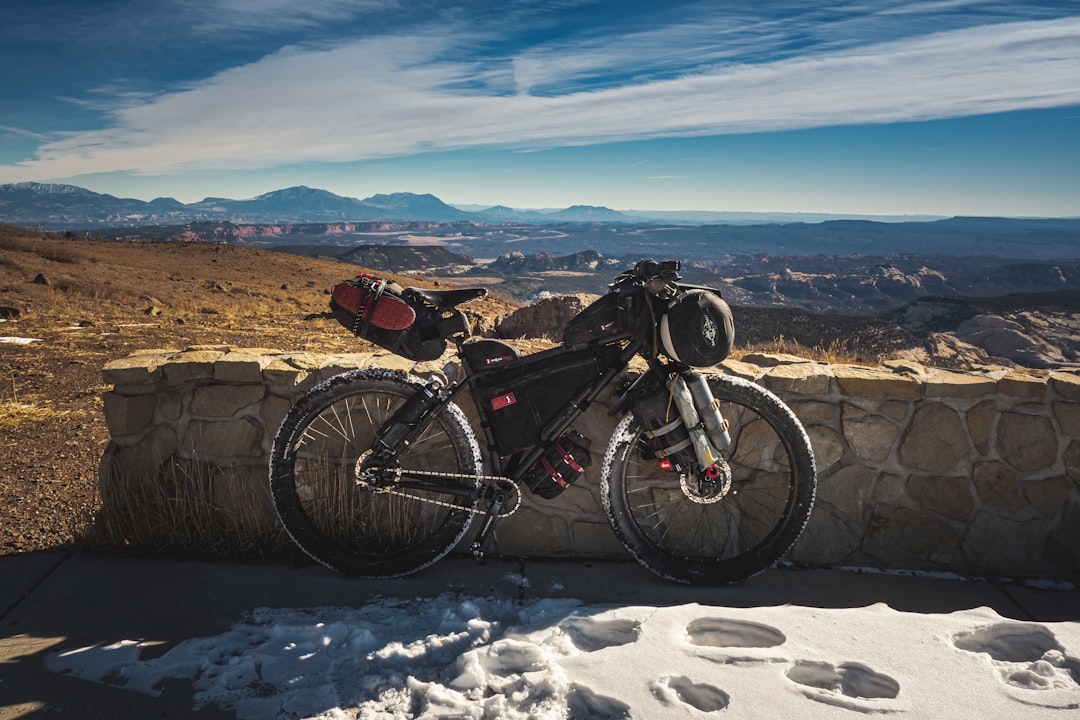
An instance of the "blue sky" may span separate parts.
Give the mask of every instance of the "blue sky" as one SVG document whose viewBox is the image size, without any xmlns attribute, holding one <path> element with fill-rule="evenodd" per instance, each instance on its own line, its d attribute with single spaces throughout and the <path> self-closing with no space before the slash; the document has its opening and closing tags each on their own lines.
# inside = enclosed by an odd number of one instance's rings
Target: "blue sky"
<svg viewBox="0 0 1080 720">
<path fill-rule="evenodd" d="M 65 182 L 125 197 L 171 196 L 186 202 L 213 196 L 244 198 L 299 183 L 358 198 L 381 192 L 430 192 L 451 203 L 546 208 L 588 203 L 622 209 L 959 215 L 1080 216 L 1080 0 L 1054 2 L 849 0 L 826 4 L 778 0 L 743 2 L 616 1 L 204 0 L 4 0 L 0 18 L 0 182 Z"/>
</svg>

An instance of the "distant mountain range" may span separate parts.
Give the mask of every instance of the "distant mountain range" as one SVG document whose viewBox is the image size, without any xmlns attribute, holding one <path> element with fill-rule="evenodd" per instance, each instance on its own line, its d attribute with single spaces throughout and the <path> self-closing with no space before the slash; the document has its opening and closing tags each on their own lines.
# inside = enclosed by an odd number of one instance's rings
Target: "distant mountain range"
<svg viewBox="0 0 1080 720">
<path fill-rule="evenodd" d="M 28 182 L 0 185 L 0 222 L 24 226 L 38 226 L 48 229 L 85 229 L 105 227 L 178 224 L 207 221 L 228 221 L 240 223 L 306 223 L 374 220 L 396 222 L 419 221 L 446 222 L 463 221 L 497 223 L 637 222 L 641 220 L 608 208 L 580 205 L 552 212 L 522 211 L 500 205 L 476 211 L 458 209 L 429 194 L 400 193 L 378 194 L 361 200 L 340 196 L 325 190 L 299 186 L 269 192 L 250 199 L 239 200 L 211 197 L 187 205 L 172 198 L 157 198 L 150 202 L 98 193 L 77 186 Z"/>
<path fill-rule="evenodd" d="M 734 225 L 805 222 L 846 219 L 867 219 L 886 221 L 939 219 L 931 216 L 910 217 L 781 213 L 748 213 L 696 211 L 619 211 L 600 206 L 578 205 L 558 210 L 521 210 L 503 206 L 451 206 L 433 195 L 404 192 L 374 195 L 365 199 L 347 198 L 324 190 L 299 185 L 242 200 L 212 197 L 188 204 L 167 197 L 146 201 L 103 194 L 72 185 L 26 182 L 0 185 L 0 222 L 53 230 L 67 230 L 154 225 L 172 225 L 209 221 L 243 223 L 317 223 L 351 221 L 407 221 L 543 224 L 580 223 L 672 224 L 679 225 L 727 224 Z"/>
</svg>

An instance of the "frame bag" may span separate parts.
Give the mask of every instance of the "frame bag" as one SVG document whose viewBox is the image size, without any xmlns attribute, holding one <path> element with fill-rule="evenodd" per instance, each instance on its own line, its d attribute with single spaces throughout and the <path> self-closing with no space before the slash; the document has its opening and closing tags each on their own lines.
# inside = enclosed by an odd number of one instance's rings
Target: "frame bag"
<svg viewBox="0 0 1080 720">
<path fill-rule="evenodd" d="M 527 449 L 540 443 L 541 428 L 555 417 L 585 384 L 599 376 L 602 369 L 610 360 L 610 354 L 600 349 L 573 351 L 559 347 L 499 363 L 493 370 L 477 376 L 475 390 L 500 450 L 508 454 Z"/>
</svg>

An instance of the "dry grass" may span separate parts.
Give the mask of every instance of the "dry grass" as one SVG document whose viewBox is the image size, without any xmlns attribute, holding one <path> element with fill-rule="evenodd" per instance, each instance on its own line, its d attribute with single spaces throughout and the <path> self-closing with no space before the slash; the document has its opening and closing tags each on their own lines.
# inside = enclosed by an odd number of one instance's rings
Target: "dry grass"
<svg viewBox="0 0 1080 720">
<path fill-rule="evenodd" d="M 55 413 L 50 409 L 16 401 L 0 401 L 0 431 L 12 432 L 30 423 L 40 422 L 53 417 Z"/>
<path fill-rule="evenodd" d="M 864 351 L 858 350 L 859 344 L 858 339 L 833 339 L 827 345 L 819 344 L 812 347 L 808 347 L 801 344 L 796 340 L 786 338 L 781 334 L 770 343 L 760 344 L 752 348 L 743 349 L 733 355 L 738 358 L 752 351 L 761 352 L 793 355 L 823 363 L 838 364 L 856 364 L 868 362 Z M 875 358 L 870 362 L 877 362 L 879 358 Z"/>
<path fill-rule="evenodd" d="M 122 474 L 106 471 L 101 481 L 103 505 L 82 540 L 89 546 L 109 550 L 124 549 L 138 554 L 165 555 L 191 558 L 250 561 L 291 556 L 295 552 L 283 530 L 267 523 L 267 516 L 258 499 L 270 502 L 265 483 L 252 488 L 245 484 L 243 476 L 202 460 L 173 458 L 164 469 L 157 471 Z M 266 494 L 265 498 L 251 498 L 251 492 Z"/>
</svg>

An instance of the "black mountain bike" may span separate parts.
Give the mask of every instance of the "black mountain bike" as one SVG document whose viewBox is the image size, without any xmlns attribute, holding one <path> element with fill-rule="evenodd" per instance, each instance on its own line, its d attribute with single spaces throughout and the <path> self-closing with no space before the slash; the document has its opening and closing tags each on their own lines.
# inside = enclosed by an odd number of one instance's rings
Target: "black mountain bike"
<svg viewBox="0 0 1080 720">
<path fill-rule="evenodd" d="M 724 374 L 701 374 L 693 368 L 713 366 L 730 352 L 733 336 L 730 310 L 715 290 L 680 283 L 679 263 L 646 260 L 615 278 L 607 294 L 568 323 L 562 346 L 523 357 L 502 341 L 472 338 L 459 305 L 487 294 L 483 289 L 433 290 L 406 288 L 365 275 L 336 287 L 331 305 L 337 317 L 355 332 L 412 359 L 434 359 L 453 341 L 459 361 L 424 379 L 399 371 L 372 369 L 344 373 L 313 387 L 290 409 L 274 441 L 270 470 L 272 496 L 283 525 L 299 547 L 318 562 L 339 571 L 366 576 L 401 576 L 427 567 L 461 544 L 475 517 L 481 526 L 468 547 L 479 560 L 495 524 L 513 514 L 525 490 L 545 499 L 555 497 L 576 481 L 591 462 L 591 442 L 572 426 L 606 389 L 610 416 L 622 416 L 604 451 L 600 481 L 604 508 L 618 539 L 641 564 L 666 579 L 693 584 L 719 584 L 742 580 L 770 566 L 794 545 L 809 518 L 816 491 L 815 461 L 802 423 L 778 397 L 754 383 Z M 456 400 L 469 388 L 487 449 L 485 454 Z M 639 354 L 649 368 L 634 379 L 626 367 Z"/>
</svg>

